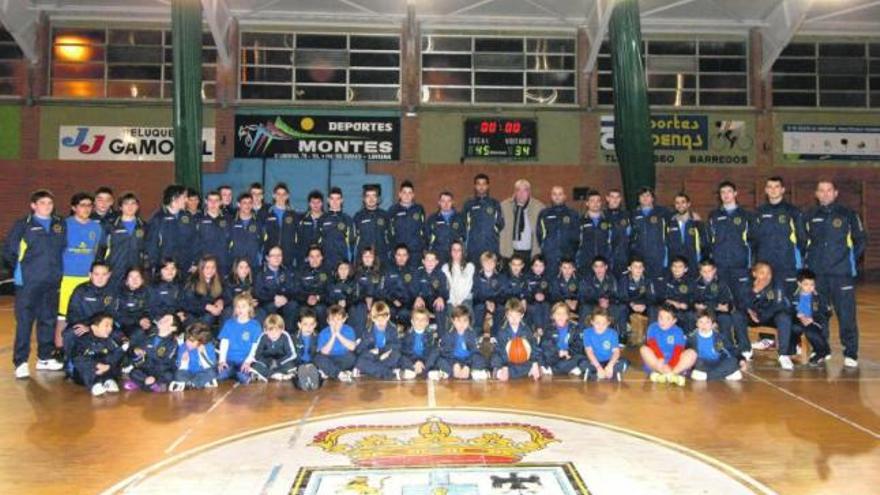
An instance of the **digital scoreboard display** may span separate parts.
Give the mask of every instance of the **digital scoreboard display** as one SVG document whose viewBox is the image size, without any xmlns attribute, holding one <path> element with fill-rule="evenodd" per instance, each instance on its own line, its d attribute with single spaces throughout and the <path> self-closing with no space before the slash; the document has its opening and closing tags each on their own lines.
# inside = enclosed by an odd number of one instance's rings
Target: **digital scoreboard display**
<svg viewBox="0 0 880 495">
<path fill-rule="evenodd" d="M 535 119 L 467 119 L 464 128 L 464 158 L 491 158 L 512 159 L 516 160 L 537 158 L 537 127 Z"/>
</svg>

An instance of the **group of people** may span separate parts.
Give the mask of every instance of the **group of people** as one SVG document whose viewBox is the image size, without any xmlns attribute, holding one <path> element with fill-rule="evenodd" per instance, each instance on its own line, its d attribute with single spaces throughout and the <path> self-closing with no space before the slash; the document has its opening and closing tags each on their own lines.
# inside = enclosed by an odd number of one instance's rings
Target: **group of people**
<svg viewBox="0 0 880 495">
<path fill-rule="evenodd" d="M 165 188 L 162 207 L 146 222 L 139 216 L 139 198 L 130 192 L 115 198 L 109 187 L 73 195 L 68 218 L 58 217 L 53 193 L 41 189 L 30 196 L 30 213 L 15 224 L 5 240 L 4 257 L 14 269 L 16 334 L 13 358 L 16 377 L 27 378 L 32 326 L 37 326 L 37 370 L 63 371 L 98 395 L 123 388 L 157 391 L 217 386 L 218 380 L 258 381 L 295 379 L 305 389 L 329 379 L 349 381 L 362 375 L 385 379 L 498 379 L 565 374 L 590 379 L 620 379 L 629 364 L 620 351 L 627 344 L 639 347 L 643 367 L 653 381 L 683 384 L 686 378 L 739 380 L 752 353 L 748 326 L 775 326 L 779 366 L 788 371 L 802 334 L 813 348 L 808 365 L 822 367 L 830 355 L 828 323 L 832 307 L 838 320 L 845 367 L 859 366 L 854 281 L 866 237 L 859 215 L 837 203 L 838 188 L 829 180 L 816 186 L 817 205 L 804 213 L 786 201 L 783 178 L 766 179 L 766 202 L 752 213 L 738 204 L 736 185 L 725 181 L 718 186 L 719 206 L 704 220 L 692 211 L 689 196 L 678 193 L 672 210 L 656 204 L 654 190 L 642 188 L 637 209 L 625 210 L 620 190 L 588 191 L 583 214 L 567 206 L 564 187 L 552 187 L 549 207 L 532 197 L 529 181 L 517 180 L 512 197 L 500 202 L 490 196 L 488 176 L 474 177 L 474 194 L 458 211 L 452 192 L 439 193 L 437 211 L 429 216 L 416 200 L 412 182 L 401 183 L 397 202 L 387 211 L 379 207 L 382 191 L 368 184 L 363 190 L 363 207 L 352 217 L 343 212 L 342 190 L 317 191 L 308 193 L 308 211 L 299 213 L 290 206 L 288 185 L 277 183 L 267 204 L 260 183 L 236 196 L 225 186 L 204 195 L 176 184 Z"/>
</svg>

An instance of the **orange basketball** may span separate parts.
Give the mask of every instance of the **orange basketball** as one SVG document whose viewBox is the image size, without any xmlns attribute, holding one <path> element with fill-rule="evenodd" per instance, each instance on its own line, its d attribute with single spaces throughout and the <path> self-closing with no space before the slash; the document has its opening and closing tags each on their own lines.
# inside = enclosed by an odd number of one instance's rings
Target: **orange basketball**
<svg viewBox="0 0 880 495">
<path fill-rule="evenodd" d="M 528 341 L 522 337 L 515 337 L 509 341 L 506 347 L 508 359 L 513 364 L 521 364 L 527 362 L 530 356 L 531 349 Z"/>
</svg>

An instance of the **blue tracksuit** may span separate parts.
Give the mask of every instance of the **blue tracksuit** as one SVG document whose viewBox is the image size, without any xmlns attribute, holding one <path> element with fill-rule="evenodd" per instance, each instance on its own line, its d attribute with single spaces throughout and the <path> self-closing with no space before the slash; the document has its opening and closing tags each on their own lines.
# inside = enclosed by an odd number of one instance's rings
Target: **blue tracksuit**
<svg viewBox="0 0 880 495">
<path fill-rule="evenodd" d="M 144 357 L 133 360 L 133 367 L 129 377 L 143 389 L 149 388 L 144 381 L 152 376 L 158 385 L 166 385 L 173 381 L 177 365 L 178 341 L 172 334 L 162 338 L 157 333 L 147 337 L 140 347 L 144 352 Z"/>
<path fill-rule="evenodd" d="M 248 260 L 254 272 L 262 263 L 263 257 L 263 249 L 265 232 L 261 224 L 253 217 L 246 220 L 236 216 L 232 221 L 229 233 L 229 259 L 233 261 L 240 259 L 244 259 Z M 285 251 L 284 261 L 287 266 L 292 266 L 294 254 L 289 255 Z M 288 265 L 288 257 L 292 258 Z"/>
<path fill-rule="evenodd" d="M 707 281 L 700 277 L 696 279 L 694 286 L 693 303 L 705 305 L 709 309 L 715 312 L 719 332 L 728 347 L 737 348 L 739 353 L 750 351 L 747 329 L 747 316 L 737 309 L 735 295 L 728 285 L 719 280 L 717 276 L 711 280 Z M 727 309 L 723 311 L 718 308 L 719 305 L 727 305 Z"/>
<path fill-rule="evenodd" d="M 799 288 L 793 294 L 791 298 L 792 305 L 791 309 L 792 317 L 792 345 L 799 341 L 799 335 L 805 335 L 810 343 L 814 353 L 818 356 L 826 356 L 831 353 L 828 339 L 829 329 L 828 329 L 831 313 L 831 305 L 829 300 L 820 293 L 816 292 L 809 294 L 801 292 Z M 804 325 L 796 315 L 802 314 L 814 320 L 808 325 Z"/>
<path fill-rule="evenodd" d="M 466 329 L 461 335 L 454 329 L 447 332 L 441 333 L 440 340 L 440 353 L 436 366 L 437 369 L 445 373 L 451 377 L 453 373 L 454 364 L 469 367 L 471 371 L 487 370 L 487 361 L 480 352 L 477 343 L 477 332 L 471 329 Z"/>
<path fill-rule="evenodd" d="M 425 249 L 425 224 L 426 216 L 423 206 L 415 203 L 405 206 L 400 203 L 393 204 L 388 212 L 390 223 L 389 237 L 391 246 L 405 244 L 411 254 L 410 261 L 411 265 L 417 265 Z"/>
<path fill-rule="evenodd" d="M 299 266 L 300 263 L 304 262 L 307 256 L 309 247 L 313 245 L 322 245 L 322 227 L 324 216 L 323 214 L 317 218 L 313 218 L 310 212 L 305 212 L 297 224 L 296 232 L 295 249 L 295 259 L 294 266 Z"/>
<path fill-rule="evenodd" d="M 462 211 L 465 218 L 466 230 L 466 242 L 467 260 L 479 266 L 479 258 L 483 252 L 488 251 L 499 254 L 499 235 L 504 226 L 504 221 L 501 211 L 499 202 L 493 198 L 487 197 L 475 197 L 467 200 Z"/>
<path fill-rule="evenodd" d="M 174 215 L 164 207 L 155 213 L 148 223 L 146 241 L 145 245 L 148 258 L 152 267 L 158 267 L 160 261 L 167 257 L 174 259 L 180 271 L 186 273 L 195 262 L 196 226 L 193 216 L 183 209 Z"/>
<path fill-rule="evenodd" d="M 562 328 L 557 328 L 554 324 L 550 324 L 541 340 L 542 358 L 541 366 L 552 368 L 553 373 L 559 375 L 567 375 L 577 368 L 583 369 L 585 365 L 583 343 L 580 331 L 576 324 L 570 323 Z M 568 351 L 569 358 L 561 358 L 559 355 L 561 351 Z"/>
<path fill-rule="evenodd" d="M 182 308 L 186 315 L 186 319 L 185 324 L 188 325 L 196 321 L 199 321 L 211 325 L 219 321 L 217 317 L 205 310 L 206 305 L 213 304 L 218 300 L 223 300 L 223 292 L 215 297 L 209 291 L 203 294 L 196 290 L 195 284 L 189 282 L 184 288 L 183 293 Z"/>
<path fill-rule="evenodd" d="M 862 256 L 867 241 L 863 223 L 856 213 L 839 204 L 835 203 L 827 206 L 819 206 L 812 209 L 804 216 L 804 227 L 806 235 L 805 266 L 816 273 L 818 290 L 830 299 L 837 317 L 840 330 L 840 339 L 844 348 L 844 356 L 856 359 L 858 355 L 858 332 L 854 280 L 857 275 L 857 261 Z"/>
<path fill-rule="evenodd" d="M 440 331 L 446 330 L 447 325 L 445 305 L 443 311 L 439 311 L 434 308 L 434 301 L 439 298 L 446 303 L 449 297 L 448 279 L 438 266 L 429 274 L 424 267 L 420 267 L 416 273 L 417 286 L 416 295 L 422 298 L 427 309 L 434 314 L 435 320 L 437 327 Z"/>
<path fill-rule="evenodd" d="M 562 259 L 573 259 L 578 251 L 579 237 L 579 216 L 574 210 L 563 204 L 550 206 L 544 209 L 539 213 L 537 230 L 538 242 L 546 262 L 546 269 L 551 273 L 555 274 Z"/>
<path fill-rule="evenodd" d="M 341 261 L 352 261 L 352 257 L 354 234 L 354 228 L 353 221 L 350 216 L 340 211 L 337 212 L 329 211 L 321 217 L 321 242 L 324 252 L 324 262 L 329 267 L 334 267 Z"/>
<path fill-rule="evenodd" d="M 363 208 L 356 213 L 353 220 L 354 230 L 353 246 L 355 259 L 359 259 L 361 252 L 368 247 L 373 248 L 376 258 L 383 261 L 390 258 L 390 246 L 395 245 L 390 242 L 390 218 L 388 212 L 378 207 L 372 210 Z"/>
<path fill-rule="evenodd" d="M 718 276 L 720 280 L 728 284 L 735 292 L 743 289 L 748 283 L 749 270 L 752 264 L 752 247 L 750 243 L 750 233 L 754 226 L 754 216 L 739 206 L 733 210 L 728 212 L 723 208 L 718 208 L 710 213 L 707 229 L 711 255 L 718 268 Z"/>
<path fill-rule="evenodd" d="M 269 208 L 262 224 L 263 229 L 265 233 L 265 241 L 263 245 L 266 250 L 274 246 L 280 246 L 283 253 L 283 264 L 289 268 L 295 267 L 298 261 L 296 255 L 296 245 L 297 226 L 299 222 L 299 215 L 290 207 L 280 210 L 273 206 Z"/>
<path fill-rule="evenodd" d="M 400 368 L 404 370 L 408 369 L 412 370 L 417 362 L 422 362 L 426 371 L 433 370 L 440 355 L 437 347 L 436 338 L 437 333 L 431 332 L 426 329 L 420 332 L 414 329 L 410 329 L 403 338 L 401 344 L 401 353 Z M 446 333 L 445 329 L 439 332 Z"/>
<path fill-rule="evenodd" d="M 198 388 L 204 388 L 208 383 L 217 378 L 217 373 L 216 368 L 217 358 L 216 349 L 212 343 L 190 349 L 185 341 L 179 345 L 177 353 L 177 369 L 175 375 L 175 381 L 187 383 L 187 387 Z M 186 365 L 183 364 L 183 356 L 187 356 L 188 360 Z"/>
<path fill-rule="evenodd" d="M 306 335 L 298 331 L 293 340 L 297 364 L 305 364 L 312 363 L 319 350 L 317 345 L 318 341 L 318 335 L 316 334 Z"/>
<path fill-rule="evenodd" d="M 267 264 L 260 270 L 254 273 L 254 280 L 253 295 L 258 301 L 261 309 L 268 314 L 280 314 L 284 319 L 286 328 L 294 328 L 298 314 L 298 306 L 294 296 L 295 279 L 293 273 L 287 268 L 282 265 L 276 270 L 271 270 Z M 278 295 L 286 297 L 289 301 L 284 305 L 280 307 L 275 305 L 274 299 Z"/>
<path fill-rule="evenodd" d="M 700 221 L 696 221 L 691 218 L 683 221 L 679 220 L 676 215 L 668 220 L 666 237 L 668 254 L 670 260 L 677 256 L 684 256 L 688 261 L 689 272 L 693 274 L 698 272 L 700 261 L 708 256 L 708 240 L 705 225 Z"/>
<path fill-rule="evenodd" d="M 295 272 L 293 295 L 300 309 L 301 308 L 309 307 L 315 311 L 318 316 L 319 325 L 323 324 L 326 320 L 326 307 L 327 291 L 331 278 L 330 274 L 325 269 L 326 264 L 314 268 L 307 264 Z M 310 305 L 308 301 L 310 296 L 317 296 L 317 301 L 314 305 Z"/>
<path fill-rule="evenodd" d="M 106 245 L 105 260 L 111 268 L 111 278 L 110 285 L 114 287 L 122 287 L 129 268 L 146 265 L 147 260 L 145 243 L 146 239 L 146 225 L 140 217 L 127 222 L 118 217 L 112 223 L 108 224 L 106 232 Z"/>
<path fill-rule="evenodd" d="M 107 313 L 116 318 L 118 304 L 115 292 L 110 286 L 98 287 L 89 282 L 77 286 L 74 290 L 69 303 L 66 319 L 67 326 L 63 331 L 63 337 L 65 354 L 69 356 L 76 337 L 72 327 L 79 324 L 88 325 L 91 318 L 100 313 Z"/>
<path fill-rule="evenodd" d="M 144 318 L 149 318 L 147 301 L 148 295 L 148 290 L 145 286 L 132 291 L 127 287 L 123 287 L 117 294 L 117 303 L 115 325 L 124 332 L 125 337 L 133 342 L 139 341 L 145 337 L 144 331 L 140 326 L 140 320 Z"/>
<path fill-rule="evenodd" d="M 147 301 L 149 317 L 154 320 L 158 319 L 167 314 L 175 314 L 182 310 L 182 304 L 183 290 L 179 283 L 175 282 L 168 282 L 160 281 L 148 287 Z"/>
<path fill-rule="evenodd" d="M 616 280 L 611 273 L 606 273 L 605 277 L 601 280 L 593 273 L 591 273 L 582 280 L 579 286 L 579 317 L 581 322 L 587 322 L 594 309 L 599 306 L 601 298 L 608 301 L 608 310 L 612 320 L 612 324 L 622 326 L 626 324 L 626 319 L 627 314 L 623 305 L 619 299 L 619 289 Z"/>
<path fill-rule="evenodd" d="M 775 205 L 768 203 L 761 205 L 756 212 L 754 227 L 750 233 L 755 251 L 755 257 L 757 261 L 764 261 L 770 264 L 773 270 L 774 277 L 785 284 L 786 291 L 790 293 L 795 291 L 797 271 L 803 268 L 802 250 L 805 242 L 804 228 L 800 210 L 788 202 L 783 201 Z"/>
<path fill-rule="evenodd" d="M 605 218 L 612 224 L 612 244 L 611 267 L 614 274 L 619 277 L 628 269 L 630 253 L 630 246 L 631 226 L 629 213 L 625 210 L 619 209 L 606 209 L 604 213 Z"/>
<path fill-rule="evenodd" d="M 466 235 L 466 225 L 465 218 L 454 209 L 445 214 L 439 210 L 426 220 L 426 236 L 428 249 L 435 251 L 438 255 L 441 265 L 449 261 L 451 245 L 454 241 L 464 242 Z"/>
<path fill-rule="evenodd" d="M 401 356 L 400 348 L 401 344 L 396 326 L 390 323 L 382 330 L 372 325 L 364 334 L 356 350 L 357 356 L 355 367 L 365 375 L 381 379 L 391 379 L 395 377 L 394 370 L 398 369 Z M 390 351 L 390 354 L 383 360 L 382 355 Z"/>
<path fill-rule="evenodd" d="M 579 300 L 580 292 L 580 284 L 577 275 L 572 276 L 570 279 L 565 279 L 562 275 L 558 275 L 550 284 L 550 299 L 551 303 L 563 302 L 567 300 Z"/>
<path fill-rule="evenodd" d="M 539 276 L 530 271 L 527 277 L 527 304 L 526 319 L 531 327 L 536 329 L 543 329 L 550 325 L 550 285 L 548 278 L 545 274 Z M 536 297 L 539 294 L 543 295 L 543 301 L 538 301 Z"/>
<path fill-rule="evenodd" d="M 486 306 L 486 301 L 491 301 L 495 303 L 495 309 L 492 318 L 491 332 L 493 335 L 498 332 L 505 318 L 504 313 L 506 276 L 500 273 L 487 276 L 482 269 L 474 274 L 474 279 L 472 287 L 473 299 L 473 316 L 476 329 L 481 332 L 483 329 L 484 319 L 487 311 Z"/>
<path fill-rule="evenodd" d="M 50 359 L 54 350 L 54 330 L 58 307 L 58 294 L 62 272 L 62 255 L 66 245 L 66 230 L 64 221 L 58 217 L 43 219 L 31 215 L 16 222 L 7 236 L 2 256 L 8 264 L 14 267 L 14 277 L 16 289 L 15 309 L 16 327 L 13 361 L 15 366 L 27 361 L 30 350 L 30 342 L 34 321 L 37 325 L 38 359 Z"/>
<path fill-rule="evenodd" d="M 328 377 L 335 378 L 342 371 L 350 371 L 354 366 L 357 359 L 356 352 L 350 351 L 337 340 L 332 347 L 330 353 L 326 355 L 319 351 L 331 340 L 331 331 L 330 327 L 326 327 L 318 334 L 317 348 L 317 352 L 313 358 L 314 363 L 318 369 Z M 340 334 L 349 340 L 356 341 L 355 331 L 348 325 L 343 325 L 340 330 Z"/>
<path fill-rule="evenodd" d="M 792 323 L 790 311 L 791 307 L 789 300 L 776 283 L 771 283 L 756 293 L 753 288 L 747 289 L 739 300 L 739 309 L 744 312 L 745 318 L 749 318 L 747 311 L 751 310 L 756 313 L 757 319 L 753 324 L 774 326 L 778 331 L 777 349 L 780 355 L 791 355 L 791 327 Z"/>
<path fill-rule="evenodd" d="M 123 349 L 111 338 L 99 338 L 90 332 L 75 338 L 71 351 L 71 359 L 73 364 L 72 377 L 75 382 L 83 385 L 89 390 L 94 384 L 103 382 L 110 379 L 117 380 L 121 373 L 121 364 L 125 356 Z M 98 376 L 95 369 L 97 364 L 105 364 L 110 366 L 109 370 Z"/>
<path fill-rule="evenodd" d="M 196 242 L 195 246 L 196 260 L 208 255 L 214 256 L 217 260 L 218 270 L 222 277 L 227 274 L 231 266 L 232 260 L 229 256 L 230 238 L 229 234 L 230 226 L 230 220 L 222 214 L 213 217 L 207 213 L 198 213 L 194 219 L 196 226 Z"/>
<path fill-rule="evenodd" d="M 526 376 L 534 363 L 542 363 L 542 357 L 541 350 L 530 328 L 523 322 L 516 331 L 509 324 L 505 324 L 496 336 L 497 341 L 491 359 L 491 366 L 495 372 L 504 367 L 508 367 L 509 377 L 510 379 Z M 510 357 L 508 345 L 516 338 L 524 339 L 526 347 L 530 351 L 527 359 L 523 362 L 513 362 Z"/>
<path fill-rule="evenodd" d="M 602 216 L 593 218 L 588 215 L 584 215 L 580 220 L 579 225 L 579 245 L 576 258 L 576 267 L 582 273 L 589 273 L 590 267 L 593 260 L 596 256 L 601 256 L 610 261 L 612 258 L 612 252 L 613 230 L 611 222 Z"/>
<path fill-rule="evenodd" d="M 293 340 L 288 332 L 283 331 L 277 340 L 273 340 L 265 333 L 261 335 L 258 341 L 254 356 L 254 361 L 251 365 L 252 371 L 267 379 L 274 374 L 279 373 L 283 375 L 292 373 L 297 363 L 297 354 L 296 347 Z M 312 343 L 316 340 L 313 336 Z"/>
<path fill-rule="evenodd" d="M 693 369 L 705 372 L 709 380 L 720 380 L 733 373 L 739 369 L 739 355 L 717 331 L 705 336 L 696 330 L 688 339 L 688 347 L 694 350 L 697 354 L 697 360 Z"/>
<path fill-rule="evenodd" d="M 694 328 L 692 319 L 693 315 L 692 311 L 693 307 L 694 285 L 693 279 L 686 274 L 680 278 L 676 278 L 670 272 L 654 284 L 654 295 L 658 306 L 651 307 L 650 316 L 650 321 L 656 321 L 659 308 L 660 305 L 667 301 L 671 301 L 687 305 L 686 309 L 675 309 L 674 313 L 678 321 L 677 325 L 688 335 Z"/>
<path fill-rule="evenodd" d="M 639 255 L 645 262 L 645 271 L 647 276 L 652 279 L 658 279 L 665 273 L 669 260 L 667 249 L 666 237 L 670 213 L 665 207 L 656 206 L 648 210 L 639 208 L 631 213 L 630 255 Z"/>
<path fill-rule="evenodd" d="M 383 293 L 383 299 L 387 301 L 391 309 L 393 321 L 400 322 L 404 324 L 410 320 L 411 311 L 414 300 L 417 294 L 418 288 L 416 273 L 408 266 L 403 267 L 393 266 L 387 270 L 384 278 Z"/>
</svg>

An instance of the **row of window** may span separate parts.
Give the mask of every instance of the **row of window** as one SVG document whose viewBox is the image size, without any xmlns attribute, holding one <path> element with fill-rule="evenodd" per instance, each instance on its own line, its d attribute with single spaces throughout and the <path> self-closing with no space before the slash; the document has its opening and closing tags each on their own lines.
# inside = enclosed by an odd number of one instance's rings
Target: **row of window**
<svg viewBox="0 0 880 495">
<path fill-rule="evenodd" d="M 238 96 L 242 100 L 360 102 L 396 103 L 400 101 L 401 67 L 401 42 L 399 34 L 353 33 L 243 32 L 240 39 Z M 577 53 L 574 37 L 437 35 L 428 34 L 421 37 L 421 102 L 426 103 L 525 105 L 570 105 L 576 103 Z M 85 29 L 60 27 L 53 29 L 49 79 L 51 96 L 87 98 L 172 98 L 173 77 L 171 31 L 159 29 Z M 740 39 L 724 40 L 644 40 L 642 47 L 650 104 L 655 105 L 688 106 L 749 106 L 749 62 L 747 41 Z M 794 42 L 788 45 L 774 64 L 772 72 L 773 104 L 779 107 L 880 107 L 880 42 Z M 22 53 L 8 33 L 0 29 L 0 95 L 19 95 L 17 71 L 23 70 Z M 601 45 L 597 62 L 597 92 L 599 105 L 613 104 L 612 58 L 608 41 Z M 203 98 L 214 99 L 218 55 L 211 34 L 204 33 L 202 54 Z"/>
</svg>

